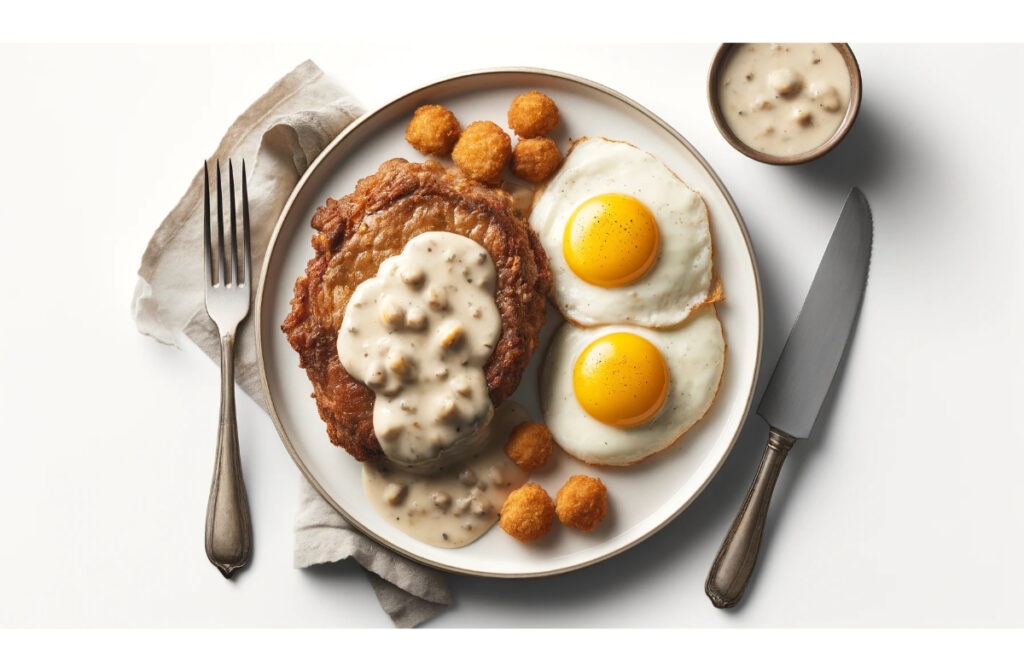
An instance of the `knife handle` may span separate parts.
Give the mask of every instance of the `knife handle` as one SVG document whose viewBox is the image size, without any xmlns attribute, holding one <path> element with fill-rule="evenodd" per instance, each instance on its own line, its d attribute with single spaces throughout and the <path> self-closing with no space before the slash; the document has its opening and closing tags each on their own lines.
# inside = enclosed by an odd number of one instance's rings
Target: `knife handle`
<svg viewBox="0 0 1024 671">
<path fill-rule="evenodd" d="M 716 608 L 729 608 L 735 606 L 740 600 L 753 572 L 760 548 L 772 493 L 786 456 L 796 439 L 781 431 L 771 427 L 767 444 L 755 478 L 739 511 L 712 565 L 704 590 Z"/>
</svg>

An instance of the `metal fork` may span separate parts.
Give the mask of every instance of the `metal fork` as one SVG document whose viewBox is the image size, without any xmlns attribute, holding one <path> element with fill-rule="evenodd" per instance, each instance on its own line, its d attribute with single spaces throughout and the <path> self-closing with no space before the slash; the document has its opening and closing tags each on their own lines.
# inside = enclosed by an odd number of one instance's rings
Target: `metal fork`
<svg viewBox="0 0 1024 671">
<path fill-rule="evenodd" d="M 232 165 L 229 160 L 230 224 L 230 248 L 225 243 L 220 163 L 218 159 L 216 172 L 217 226 L 216 271 L 214 276 L 214 251 L 211 244 L 211 215 L 208 168 L 204 161 L 204 195 L 205 301 L 208 314 L 218 327 L 221 353 L 221 399 L 216 461 L 208 504 L 205 535 L 206 554 L 211 561 L 227 579 L 249 562 L 252 548 L 252 529 L 247 498 L 240 461 L 234 394 L 234 345 L 236 329 L 250 310 L 252 280 L 248 202 L 244 159 L 242 165 L 242 231 L 244 260 L 240 275 L 236 229 L 235 191 Z"/>
</svg>

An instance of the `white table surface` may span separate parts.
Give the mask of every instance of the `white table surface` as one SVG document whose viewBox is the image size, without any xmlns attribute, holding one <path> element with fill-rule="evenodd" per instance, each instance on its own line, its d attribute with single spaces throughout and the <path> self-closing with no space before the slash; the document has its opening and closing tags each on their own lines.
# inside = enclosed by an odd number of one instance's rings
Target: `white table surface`
<svg viewBox="0 0 1024 671">
<path fill-rule="evenodd" d="M 462 70 L 499 65 L 535 65 L 593 78 L 636 99 L 679 129 L 712 164 L 734 197 L 750 228 L 763 282 L 765 323 L 761 391 L 796 315 L 847 191 L 855 183 L 868 195 L 875 217 L 874 255 L 864 306 L 849 355 L 812 437 L 794 448 L 779 483 L 757 573 L 743 605 L 730 613 L 713 610 L 702 591 L 708 567 L 745 492 L 763 447 L 766 425 L 753 415 L 725 466 L 695 503 L 656 536 L 618 557 L 569 575 L 524 582 L 451 577 L 456 603 L 430 627 L 503 626 L 781 627 L 794 626 L 1020 626 L 1024 579 L 1024 431 L 1021 424 L 1024 248 L 1020 210 L 1024 47 L 853 45 L 864 76 L 864 101 L 858 123 L 838 151 L 814 164 L 789 169 L 758 164 L 735 152 L 717 133 L 704 100 L 705 75 L 715 46 L 522 47 L 510 44 L 488 47 L 0 47 L 0 227 L 0 315 L 0 425 L 5 431 L 0 476 L 0 625 L 390 627 L 359 567 L 350 563 L 307 571 L 292 569 L 292 529 L 298 474 L 268 417 L 244 395 L 237 399 L 242 453 L 257 539 L 253 564 L 232 582 L 225 581 L 203 555 L 203 523 L 214 449 L 220 381 L 214 366 L 191 344 L 178 351 L 138 335 L 128 309 L 140 257 L 148 238 L 237 114 L 288 69 L 310 56 L 371 108 L 416 85 Z"/>
</svg>

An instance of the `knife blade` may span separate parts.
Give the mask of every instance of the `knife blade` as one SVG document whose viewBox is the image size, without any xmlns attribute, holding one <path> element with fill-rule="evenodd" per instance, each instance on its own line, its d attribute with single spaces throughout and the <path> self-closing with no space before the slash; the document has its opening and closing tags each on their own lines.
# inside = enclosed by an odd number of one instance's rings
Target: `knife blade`
<svg viewBox="0 0 1024 671">
<path fill-rule="evenodd" d="M 795 325 L 792 329 L 760 402 L 758 412 L 769 424 L 769 439 L 752 485 L 712 565 L 705 587 L 706 593 L 716 607 L 729 609 L 740 601 L 756 565 L 772 493 L 786 455 L 797 439 L 809 436 L 844 353 L 858 314 L 866 285 L 873 237 L 873 225 L 870 207 L 862 192 L 854 186 L 847 199 L 815 275 Z"/>
<path fill-rule="evenodd" d="M 846 347 L 865 289 L 872 244 L 872 220 L 869 206 L 862 192 L 855 187 L 849 195 L 815 275 L 797 320 L 792 329 L 760 402 L 758 412 L 770 425 L 796 438 L 808 437 Z"/>
</svg>

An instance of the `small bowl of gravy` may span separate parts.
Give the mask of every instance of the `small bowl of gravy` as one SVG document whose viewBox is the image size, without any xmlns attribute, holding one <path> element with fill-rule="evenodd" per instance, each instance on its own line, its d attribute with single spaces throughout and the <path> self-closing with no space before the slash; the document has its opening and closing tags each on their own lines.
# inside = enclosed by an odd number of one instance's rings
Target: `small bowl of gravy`
<svg viewBox="0 0 1024 671">
<path fill-rule="evenodd" d="M 805 163 L 825 155 L 844 138 L 855 121 L 861 102 L 861 79 L 859 67 L 852 51 L 846 43 L 796 43 L 792 44 L 738 43 L 721 45 L 713 59 L 708 78 L 708 99 L 712 115 L 718 129 L 730 144 L 748 157 L 768 164 L 789 165 Z"/>
</svg>

